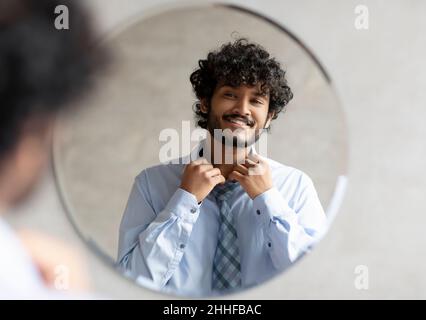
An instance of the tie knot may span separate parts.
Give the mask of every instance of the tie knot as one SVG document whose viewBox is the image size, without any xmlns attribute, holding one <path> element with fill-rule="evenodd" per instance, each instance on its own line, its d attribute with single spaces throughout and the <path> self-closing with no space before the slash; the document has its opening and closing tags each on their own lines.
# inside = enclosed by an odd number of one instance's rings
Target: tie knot
<svg viewBox="0 0 426 320">
<path fill-rule="evenodd" d="M 238 185 L 238 182 L 227 181 L 223 184 L 220 184 L 216 185 L 214 189 L 212 191 L 215 197 L 218 201 L 224 201 L 228 199 L 232 194 Z"/>
</svg>

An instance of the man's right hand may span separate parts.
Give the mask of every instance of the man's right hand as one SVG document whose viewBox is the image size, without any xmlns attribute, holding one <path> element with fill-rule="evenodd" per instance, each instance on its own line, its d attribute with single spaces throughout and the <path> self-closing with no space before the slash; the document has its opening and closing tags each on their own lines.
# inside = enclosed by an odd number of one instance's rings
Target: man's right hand
<svg viewBox="0 0 426 320">
<path fill-rule="evenodd" d="M 180 187 L 184 190 L 193 194 L 196 198 L 199 204 L 211 191 L 217 184 L 224 183 L 225 179 L 221 172 L 218 168 L 214 168 L 205 158 L 199 158 L 186 166 L 183 175 Z"/>
</svg>

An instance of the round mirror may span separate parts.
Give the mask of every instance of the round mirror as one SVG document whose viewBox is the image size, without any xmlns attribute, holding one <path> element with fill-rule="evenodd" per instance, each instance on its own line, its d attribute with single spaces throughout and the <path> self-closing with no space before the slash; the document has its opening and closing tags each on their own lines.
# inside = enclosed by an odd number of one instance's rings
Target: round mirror
<svg viewBox="0 0 426 320">
<path fill-rule="evenodd" d="M 54 166 L 58 187 L 70 220 L 81 237 L 89 245 L 118 271 L 147 287 L 185 296 L 207 296 L 230 293 L 260 284 L 290 267 L 319 241 L 337 212 L 346 185 L 347 138 L 344 114 L 329 76 L 315 57 L 299 39 L 282 25 L 241 7 L 209 4 L 198 6 L 172 7 L 142 18 L 114 33 L 105 40 L 115 54 L 113 67 L 100 81 L 101 85 L 78 113 L 59 119 L 54 141 Z M 197 129 L 194 111 L 200 100 L 195 94 L 189 77 L 199 68 L 199 60 L 206 60 L 208 52 L 218 52 L 223 45 L 235 43 L 240 36 L 265 49 L 285 72 L 285 78 L 293 96 L 278 117 L 272 120 L 267 137 L 267 159 L 274 159 L 269 164 L 270 178 L 262 176 L 240 182 L 226 207 L 210 193 L 201 199 L 187 188 L 181 188 L 186 164 L 160 164 L 163 149 L 168 140 L 164 138 L 165 132 L 176 132 L 168 136 L 178 139 L 178 158 L 200 145 L 197 141 L 187 139 L 189 133 Z M 252 86 L 230 86 L 228 91 L 217 91 L 235 108 L 248 108 L 247 115 L 261 123 L 263 107 L 273 104 L 272 94 L 260 102 L 260 106 L 251 106 Z M 241 118 L 229 118 L 240 127 L 246 112 L 234 111 Z M 197 177 L 193 176 L 186 182 L 193 187 Z M 223 227 L 227 222 L 237 224 L 228 230 Z M 268 69 L 278 66 L 269 61 Z M 247 61 L 256 61 L 252 55 Z"/>
</svg>

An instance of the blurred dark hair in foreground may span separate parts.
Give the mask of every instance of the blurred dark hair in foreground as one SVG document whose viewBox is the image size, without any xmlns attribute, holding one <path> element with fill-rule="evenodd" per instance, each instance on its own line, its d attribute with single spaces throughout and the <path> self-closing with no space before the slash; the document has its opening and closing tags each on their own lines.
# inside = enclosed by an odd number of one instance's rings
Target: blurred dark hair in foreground
<svg viewBox="0 0 426 320">
<path fill-rule="evenodd" d="M 0 0 L 0 165 L 9 152 L 15 147 L 29 122 L 42 123 L 62 110 L 69 108 L 71 102 L 87 93 L 93 81 L 92 74 L 105 66 L 108 59 L 106 52 L 97 45 L 90 19 L 78 0 Z M 69 30 L 56 30 L 55 25 L 55 8 L 60 5 L 66 5 L 69 10 Z"/>
</svg>

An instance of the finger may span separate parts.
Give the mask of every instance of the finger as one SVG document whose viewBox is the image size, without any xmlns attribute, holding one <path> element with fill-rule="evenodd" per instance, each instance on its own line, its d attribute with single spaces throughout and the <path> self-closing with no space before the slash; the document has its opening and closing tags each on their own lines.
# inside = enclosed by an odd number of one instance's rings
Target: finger
<svg viewBox="0 0 426 320">
<path fill-rule="evenodd" d="M 210 163 L 204 158 L 199 158 L 191 163 L 191 166 L 201 173 L 211 169 L 213 168 L 213 165 Z"/>
<path fill-rule="evenodd" d="M 248 176 L 262 176 L 265 172 L 264 167 L 258 166 L 250 168 L 248 172 Z"/>
<path fill-rule="evenodd" d="M 233 169 L 234 171 L 238 171 L 240 173 L 244 175 L 247 175 L 248 173 L 248 168 L 240 164 L 236 164 L 238 165 L 235 165 Z"/>
<path fill-rule="evenodd" d="M 248 169 L 248 174 L 249 176 L 258 175 L 263 175 L 265 174 L 268 167 L 267 167 L 266 163 L 260 163 L 255 166 Z"/>
<path fill-rule="evenodd" d="M 218 175 L 217 175 L 213 177 L 212 178 L 212 179 L 216 186 L 216 184 L 221 184 L 225 183 L 226 180 L 224 176 L 220 174 Z"/>
<path fill-rule="evenodd" d="M 198 169 L 200 173 L 209 171 L 210 170 L 214 169 L 213 165 L 209 164 L 201 164 L 197 166 Z"/>
<path fill-rule="evenodd" d="M 208 177 L 213 177 L 221 174 L 221 173 L 220 169 L 216 168 L 212 168 L 214 169 L 207 170 L 206 173 Z"/>
<path fill-rule="evenodd" d="M 197 159 L 192 162 L 191 164 L 195 166 L 203 164 L 209 164 L 209 163 L 206 158 L 202 158 L 204 157 Z"/>
<path fill-rule="evenodd" d="M 248 168 L 256 166 L 259 163 L 257 162 L 256 162 L 248 158 L 246 158 L 244 165 Z"/>
<path fill-rule="evenodd" d="M 260 163 L 264 161 L 264 160 L 260 155 L 252 153 L 247 156 L 247 160 L 248 159 L 256 163 Z"/>
<path fill-rule="evenodd" d="M 231 172 L 228 176 L 228 180 L 235 180 L 239 182 L 241 182 L 241 181 L 245 176 L 239 172 L 234 170 L 234 171 Z"/>
</svg>

